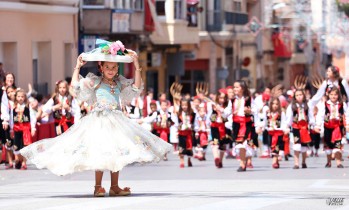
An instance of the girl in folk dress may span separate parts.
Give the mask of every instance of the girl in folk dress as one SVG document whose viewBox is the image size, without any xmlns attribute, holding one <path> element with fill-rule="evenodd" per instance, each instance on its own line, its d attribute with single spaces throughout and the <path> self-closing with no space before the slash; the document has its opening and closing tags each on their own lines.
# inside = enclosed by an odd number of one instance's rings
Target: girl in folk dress
<svg viewBox="0 0 349 210">
<path fill-rule="evenodd" d="M 307 152 L 310 142 L 311 144 L 311 139 L 309 130 L 309 126 L 313 120 L 312 113 L 309 108 L 310 104 L 306 100 L 305 94 L 303 89 L 297 89 L 294 94 L 292 102 L 288 107 L 286 113 L 288 126 L 291 127 L 294 141 L 293 149 L 294 151 L 294 169 L 299 169 L 299 158 L 300 152 L 302 155 L 302 168 L 307 168 L 306 162 Z"/>
<path fill-rule="evenodd" d="M 182 101 L 181 99 L 179 111 L 175 119 L 176 124 L 178 128 L 178 136 L 179 142 L 178 147 L 179 145 L 178 151 L 179 149 L 180 163 L 180 167 L 184 169 L 184 156 L 186 155 L 188 158 L 188 167 L 192 167 L 191 157 L 193 156 L 193 147 L 196 146 L 195 143 L 193 136 L 193 129 L 195 117 L 195 113 L 192 111 L 189 100 L 183 99 Z"/>
<path fill-rule="evenodd" d="M 32 138 L 35 134 L 36 128 L 36 117 L 35 113 L 30 110 L 25 90 L 20 89 L 16 91 L 15 98 L 14 108 L 10 112 L 10 134 L 13 141 L 13 149 L 15 157 L 15 162 L 17 166 L 21 161 L 21 169 L 26 170 L 27 168 L 26 163 L 26 159 L 21 156 L 19 152 L 22 148 L 31 144 L 32 142 Z"/>
<path fill-rule="evenodd" d="M 212 139 L 211 143 L 215 164 L 217 168 L 222 168 L 223 166 L 223 160 L 224 154 L 227 148 L 230 144 L 232 140 L 231 137 L 231 129 L 227 129 L 225 125 L 225 124 L 228 120 L 227 118 L 223 116 L 223 112 L 221 110 L 227 107 L 228 103 L 227 92 L 225 89 L 220 89 L 217 94 L 216 103 L 212 104 L 213 108 L 211 113 L 209 113 L 211 124 L 211 131 Z"/>
<path fill-rule="evenodd" d="M 271 151 L 273 160 L 272 165 L 272 167 L 276 169 L 280 167 L 278 157 L 280 154 L 284 149 L 284 140 L 283 142 L 284 131 L 286 127 L 286 116 L 281 107 L 280 100 L 277 98 L 271 98 L 269 108 L 264 118 L 266 123 L 266 128 L 264 129 L 268 131 L 268 138 L 270 139 L 271 145 Z"/>
<path fill-rule="evenodd" d="M 79 103 L 73 98 L 71 94 L 69 94 L 68 88 L 68 84 L 65 80 L 61 80 L 56 83 L 55 93 L 49 101 L 45 104 L 43 108 L 43 112 L 51 114 L 51 119 L 55 122 L 55 126 L 56 136 L 60 135 L 64 132 L 70 127 L 74 124 L 74 121 L 79 120 L 81 113 Z"/>
<path fill-rule="evenodd" d="M 323 121 L 324 131 L 324 142 L 325 150 L 327 157 L 327 162 L 325 166 L 327 168 L 331 167 L 332 154 L 334 154 L 336 160 L 337 168 L 343 168 L 343 165 L 341 163 L 342 156 L 341 152 L 342 146 L 341 142 L 344 134 L 345 129 L 345 125 L 348 125 L 349 121 L 349 116 L 347 108 L 347 104 L 342 101 L 342 99 L 339 88 L 333 86 L 329 92 L 329 99 L 321 106 L 319 108 L 316 118 L 316 124 L 315 131 L 319 133 L 321 129 L 320 127 Z M 348 130 L 348 126 L 346 129 Z"/>
<path fill-rule="evenodd" d="M 130 103 L 134 97 L 137 97 L 141 91 L 141 69 L 139 65 L 137 53 L 129 50 L 126 50 L 120 41 L 111 43 L 104 41 L 103 48 L 98 48 L 88 53 L 85 53 L 78 57 L 77 62 L 72 78 L 72 87 L 79 101 L 85 101 L 93 107 L 90 112 L 62 135 L 49 139 L 39 141 L 21 150 L 21 154 L 32 162 L 39 168 L 47 168 L 56 175 L 65 175 L 86 170 L 91 170 L 95 171 L 95 185 L 94 196 L 100 197 L 105 195 L 105 189 L 101 186 L 104 169 L 110 171 L 111 177 L 111 186 L 109 192 L 109 196 L 126 196 L 131 194 L 130 188 L 121 188 L 119 185 L 119 171 L 127 165 L 134 163 L 144 163 L 158 161 L 162 159 L 165 154 L 171 150 L 171 145 L 156 136 L 145 130 L 136 123 L 131 121 L 123 114 L 121 101 L 125 104 Z M 86 63 L 83 58 L 88 60 L 97 61 L 103 57 L 105 61 L 100 61 L 98 66 L 103 76 L 97 76 L 91 73 L 84 78 L 79 76 L 80 68 Z M 119 66 L 118 62 L 133 62 L 134 62 L 135 74 L 135 79 L 127 79 L 119 75 Z M 104 40 L 97 40 L 99 44 Z M 115 51 L 119 49 L 117 55 Z"/>
<path fill-rule="evenodd" d="M 252 110 L 254 110 L 253 106 L 252 99 L 250 92 L 245 82 L 241 80 L 234 83 L 234 90 L 235 98 L 231 101 L 229 101 L 228 107 L 224 109 L 224 115 L 229 116 L 232 112 L 233 118 L 233 138 L 236 142 L 236 146 L 237 152 L 240 157 L 240 166 L 237 171 L 240 172 L 246 171 L 247 164 L 251 164 L 252 166 L 251 159 L 253 151 L 251 147 L 250 147 L 252 139 L 251 135 L 251 131 L 253 123 L 253 116 Z"/>
</svg>

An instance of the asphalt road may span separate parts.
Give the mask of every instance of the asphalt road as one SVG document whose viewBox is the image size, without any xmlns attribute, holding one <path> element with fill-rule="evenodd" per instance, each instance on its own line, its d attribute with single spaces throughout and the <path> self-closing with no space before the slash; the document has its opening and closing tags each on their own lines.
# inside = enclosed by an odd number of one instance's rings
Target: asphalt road
<svg viewBox="0 0 349 210">
<path fill-rule="evenodd" d="M 94 172 L 84 172 L 62 177 L 58 177 L 45 170 L 38 170 L 31 164 L 27 171 L 15 170 L 5 170 L 4 165 L 0 165 L 0 210 L 43 209 L 47 210 L 60 209 L 152 209 L 205 209 L 209 210 L 216 209 L 266 209 L 270 210 L 275 209 L 279 210 L 296 209 L 349 209 L 349 185 L 348 176 L 349 160 L 346 153 L 343 164 L 345 169 L 334 168 L 334 161 L 331 168 L 325 168 L 325 154 L 321 152 L 318 158 L 312 157 L 308 159 L 308 169 L 293 170 L 293 158 L 288 161 L 281 161 L 281 169 L 272 169 L 270 159 L 253 158 L 254 168 L 242 173 L 236 172 L 238 161 L 234 159 L 228 159 L 223 162 L 224 166 L 221 170 L 214 167 L 212 155 L 208 154 L 207 161 L 193 160 L 193 168 L 179 168 L 179 158 L 173 154 L 169 155 L 169 160 L 142 166 L 137 165 L 124 168 L 121 172 L 120 183 L 122 187 L 127 186 L 131 187 L 132 195 L 128 197 L 111 197 L 93 198 Z M 103 185 L 108 192 L 110 185 L 109 173 L 105 173 Z"/>
</svg>

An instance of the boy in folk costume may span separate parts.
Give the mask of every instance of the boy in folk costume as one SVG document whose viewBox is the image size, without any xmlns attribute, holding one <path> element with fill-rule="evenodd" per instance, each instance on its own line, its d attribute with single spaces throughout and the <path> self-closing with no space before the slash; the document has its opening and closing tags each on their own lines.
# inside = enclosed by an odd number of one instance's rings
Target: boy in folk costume
<svg viewBox="0 0 349 210">
<path fill-rule="evenodd" d="M 142 125 L 141 126 L 149 131 L 155 135 L 156 135 L 156 131 L 153 126 L 154 121 L 155 123 L 155 118 L 157 114 L 157 107 L 156 102 L 157 101 L 153 100 L 149 103 L 150 109 L 148 116 L 142 119 L 138 120 L 138 123 Z"/>
<path fill-rule="evenodd" d="M 198 148 L 198 158 L 200 161 L 205 160 L 206 150 L 207 149 L 210 129 L 210 121 L 208 116 L 206 112 L 205 105 L 200 103 L 198 111 L 196 115 L 194 124 L 195 138 L 197 142 Z"/>
<path fill-rule="evenodd" d="M 341 152 L 342 146 L 341 142 L 344 134 L 345 126 L 347 131 L 348 130 L 347 126 L 349 122 L 349 116 L 347 108 L 347 104 L 342 101 L 342 99 L 339 88 L 333 86 L 329 92 L 329 99 L 321 106 L 319 108 L 316 118 L 316 126 L 314 130 L 319 133 L 321 129 L 320 127 L 322 122 L 324 122 L 324 144 L 325 150 L 327 157 L 327 162 L 325 166 L 327 168 L 331 167 L 332 154 L 334 154 L 337 164 L 337 168 L 344 168 L 341 162 L 342 156 Z"/>
<path fill-rule="evenodd" d="M 291 103 L 288 107 L 286 113 L 288 126 L 292 128 L 292 132 L 294 137 L 294 143 L 293 147 L 294 153 L 294 165 L 293 169 L 299 169 L 299 158 L 300 152 L 302 155 L 302 168 L 307 168 L 306 162 L 307 152 L 310 142 L 311 144 L 311 139 L 309 130 L 309 126 L 314 122 L 312 114 L 311 102 L 307 102 L 304 90 L 306 83 L 307 79 L 303 76 L 297 76 L 295 82 L 296 91 L 295 90 L 293 99 Z M 286 132 L 289 132 L 288 128 Z"/>
<path fill-rule="evenodd" d="M 155 135 L 156 135 L 166 142 L 170 143 L 169 142 L 170 131 L 170 127 L 174 124 L 174 116 L 168 110 L 168 101 L 161 101 L 160 106 L 161 107 L 160 111 L 155 111 L 147 117 L 140 120 L 140 122 L 144 122 L 151 123 L 152 127 L 152 131 L 151 132 Z M 167 158 L 167 154 L 165 154 L 164 159 L 165 161 L 169 160 Z M 152 109 L 152 111 L 155 107 L 155 105 Z"/>
</svg>

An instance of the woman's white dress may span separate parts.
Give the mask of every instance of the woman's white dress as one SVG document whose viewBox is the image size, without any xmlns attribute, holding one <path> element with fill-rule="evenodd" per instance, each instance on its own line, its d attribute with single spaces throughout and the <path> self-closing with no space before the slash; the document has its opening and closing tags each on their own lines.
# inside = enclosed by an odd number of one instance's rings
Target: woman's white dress
<svg viewBox="0 0 349 210">
<path fill-rule="evenodd" d="M 92 110 L 63 134 L 57 137 L 39 141 L 22 149 L 20 153 L 39 168 L 46 168 L 56 175 L 65 175 L 86 170 L 109 170 L 115 172 L 119 171 L 128 164 L 153 162 L 161 160 L 165 154 L 171 150 L 172 146 L 143 128 L 135 122 L 133 122 L 122 113 L 121 108 L 120 98 L 123 104 L 130 102 L 133 98 L 138 96 L 141 90 L 136 88 L 132 85 L 133 81 L 120 76 L 116 79 L 117 85 L 114 95 L 111 91 L 109 84 L 101 83 L 101 78 L 90 73 L 84 78 L 81 77 L 78 84 L 73 84 L 73 90 L 77 96 L 78 100 L 92 104 Z"/>
</svg>

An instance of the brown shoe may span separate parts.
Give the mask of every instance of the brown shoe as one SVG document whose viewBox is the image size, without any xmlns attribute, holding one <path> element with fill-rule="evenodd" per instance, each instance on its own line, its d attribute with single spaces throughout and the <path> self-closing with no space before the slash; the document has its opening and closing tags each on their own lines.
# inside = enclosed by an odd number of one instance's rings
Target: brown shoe
<svg viewBox="0 0 349 210">
<path fill-rule="evenodd" d="M 115 191 L 111 189 L 113 188 L 110 188 L 109 192 L 109 196 L 111 197 L 122 196 L 127 196 L 131 194 L 130 188 L 126 187 L 124 189 L 120 189 L 120 191 Z M 112 187 L 114 186 L 110 186 Z"/>
<path fill-rule="evenodd" d="M 104 197 L 106 192 L 104 188 L 102 187 L 100 186 L 102 185 L 97 185 L 95 186 L 94 197 Z"/>
</svg>

